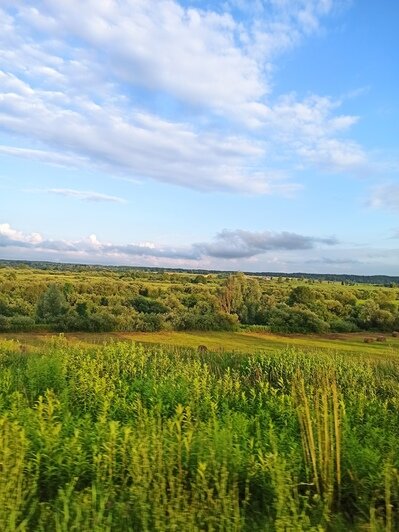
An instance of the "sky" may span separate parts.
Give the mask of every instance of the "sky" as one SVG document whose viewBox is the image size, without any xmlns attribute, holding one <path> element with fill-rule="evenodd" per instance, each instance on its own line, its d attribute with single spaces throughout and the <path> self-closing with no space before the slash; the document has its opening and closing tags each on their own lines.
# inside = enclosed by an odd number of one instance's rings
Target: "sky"
<svg viewBox="0 0 399 532">
<path fill-rule="evenodd" d="M 373 274 L 399 275 L 399 2 L 393 0 L 109 0 L 0 0 L 0 258 L 122 265 L 254 271 Z"/>
</svg>

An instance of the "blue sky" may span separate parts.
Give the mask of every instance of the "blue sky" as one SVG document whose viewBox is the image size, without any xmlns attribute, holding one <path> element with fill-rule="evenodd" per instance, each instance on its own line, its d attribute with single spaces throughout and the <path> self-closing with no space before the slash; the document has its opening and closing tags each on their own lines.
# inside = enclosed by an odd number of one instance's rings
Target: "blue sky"
<svg viewBox="0 0 399 532">
<path fill-rule="evenodd" d="M 397 64 L 399 4 L 395 1 L 357 0 L 122 0 L 11 0 L 0 0 L 0 258 L 258 271 L 295 271 L 398 275 L 399 253 L 399 69 Z"/>
</svg>

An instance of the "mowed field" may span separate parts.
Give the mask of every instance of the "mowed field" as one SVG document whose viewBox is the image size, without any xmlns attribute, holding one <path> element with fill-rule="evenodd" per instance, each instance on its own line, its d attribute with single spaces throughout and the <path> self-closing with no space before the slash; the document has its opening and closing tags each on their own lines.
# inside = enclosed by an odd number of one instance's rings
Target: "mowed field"
<svg viewBox="0 0 399 532">
<path fill-rule="evenodd" d="M 272 351 L 284 349 L 288 347 L 310 350 L 326 350 L 341 353 L 346 352 L 356 356 L 399 357 L 399 337 L 394 337 L 390 334 L 372 333 L 357 333 L 343 334 L 335 333 L 323 335 L 280 335 L 268 333 L 243 331 L 239 332 L 201 332 L 197 331 L 189 332 L 161 331 L 148 333 L 143 332 L 125 333 L 116 332 L 112 333 L 65 333 L 61 335 L 71 344 L 91 345 L 122 341 L 196 348 L 200 346 L 206 346 L 209 350 L 238 351 L 245 353 L 253 353 L 259 351 Z M 15 340 L 19 342 L 29 351 L 35 352 L 57 335 L 55 333 L 33 332 L 28 333 L 6 333 L 0 334 L 0 339 Z M 373 339 L 372 343 L 365 343 L 365 338 Z"/>
</svg>

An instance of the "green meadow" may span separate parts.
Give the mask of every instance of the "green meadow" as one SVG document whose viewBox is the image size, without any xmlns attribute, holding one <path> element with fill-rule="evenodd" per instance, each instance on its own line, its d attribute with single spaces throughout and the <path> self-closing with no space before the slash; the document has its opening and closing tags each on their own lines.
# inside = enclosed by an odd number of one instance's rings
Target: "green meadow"
<svg viewBox="0 0 399 532">
<path fill-rule="evenodd" d="M 302 338 L 267 337 L 250 333 L 233 336 L 194 333 L 164 339 L 189 344 L 196 348 L 160 345 L 160 337 L 149 337 L 146 343 L 83 336 L 31 337 L 0 341 L 0 529 L 6 531 L 257 531 L 348 530 L 393 531 L 399 529 L 399 363 L 395 345 L 363 345 L 360 339 L 329 341 L 333 349 L 327 349 L 328 339 L 309 338 L 309 350 L 293 344 L 306 341 Z M 198 345 L 209 344 L 209 350 L 198 350 Z M 358 346 L 351 356 L 350 346 Z"/>
</svg>

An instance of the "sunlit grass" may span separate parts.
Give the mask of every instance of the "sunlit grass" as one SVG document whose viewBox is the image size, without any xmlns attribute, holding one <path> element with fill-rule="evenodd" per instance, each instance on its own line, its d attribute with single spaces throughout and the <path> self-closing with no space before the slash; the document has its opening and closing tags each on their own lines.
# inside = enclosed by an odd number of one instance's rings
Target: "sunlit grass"
<svg viewBox="0 0 399 532">
<path fill-rule="evenodd" d="M 351 356 L 322 350 L 305 353 L 292 348 L 249 354 L 224 351 L 199 353 L 196 349 L 117 343 L 101 346 L 72 344 L 63 336 L 36 345 L 36 352 L 22 352 L 18 341 L 2 341 L 0 349 L 0 530 L 120 531 L 129 530 L 224 530 L 277 530 L 397 530 L 399 526 L 398 450 L 399 428 L 399 362 L 392 358 Z"/>
<path fill-rule="evenodd" d="M 364 343 L 364 337 L 371 335 L 367 333 L 322 335 L 281 335 L 257 332 L 214 332 L 210 331 L 204 332 L 195 331 L 191 332 L 161 331 L 160 332 L 110 333 L 67 333 L 63 336 L 72 344 L 79 343 L 86 345 L 100 344 L 112 340 L 118 341 L 127 340 L 144 343 L 196 348 L 201 344 L 212 350 L 220 350 L 241 351 L 247 353 L 251 353 L 261 350 L 273 351 L 291 347 L 309 350 L 325 350 L 350 353 L 352 355 L 357 354 L 362 357 L 366 355 L 389 356 L 396 358 L 399 354 L 399 337 L 392 337 L 386 334 L 386 342 L 376 342 L 369 344 Z M 0 338 L 15 339 L 26 345 L 36 347 L 46 343 L 55 334 L 41 333 L 10 333 L 8 334 L 0 334 Z"/>
</svg>

